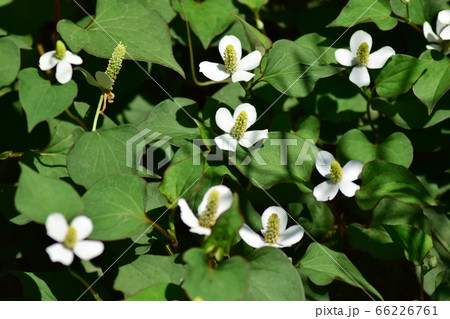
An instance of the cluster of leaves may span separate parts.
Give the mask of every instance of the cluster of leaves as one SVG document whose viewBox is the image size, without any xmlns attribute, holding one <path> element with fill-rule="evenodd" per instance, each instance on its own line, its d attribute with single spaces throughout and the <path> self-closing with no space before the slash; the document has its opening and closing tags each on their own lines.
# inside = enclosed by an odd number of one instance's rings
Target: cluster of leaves
<svg viewBox="0 0 450 319">
<path fill-rule="evenodd" d="M 439 11 L 450 8 L 446 0 L 348 0 L 273 1 L 251 0 L 176 0 L 98 0 L 94 6 L 91 1 L 0 0 L 0 46 L 1 162 L 0 266 L 1 299 L 65 300 L 84 299 L 171 300 L 175 299 L 234 300 L 426 299 L 441 300 L 450 299 L 450 222 L 448 214 L 449 167 L 448 162 L 450 102 L 450 58 L 437 51 L 424 50 L 427 43 L 420 28 L 426 20 L 433 25 Z M 52 73 L 38 70 L 38 56 L 53 49 L 58 35 L 72 52 L 78 52 L 84 61 L 83 68 L 93 73 L 106 70 L 107 60 L 120 40 L 127 46 L 127 59 L 114 85 L 115 100 L 100 117 L 96 132 L 90 131 L 96 112 L 99 90 L 87 84 L 84 75 L 93 83 L 102 81 L 77 71 L 71 81 L 63 85 L 56 83 Z M 69 220 L 81 214 L 91 218 L 95 227 L 90 238 L 105 242 L 105 253 L 92 261 L 76 261 L 70 268 L 51 263 L 44 249 L 52 243 L 43 226 L 49 213 L 60 212 Z M 239 147 L 234 157 L 210 161 L 217 148 L 208 141 L 221 133 L 214 120 L 218 107 L 233 109 L 243 102 L 250 102 L 262 116 L 254 126 L 260 129 L 269 128 L 269 137 L 261 148 L 253 151 Z M 215 45 L 227 33 L 239 38 L 245 51 L 259 50 L 264 56 L 253 80 L 247 83 L 229 83 L 204 86 L 198 79 L 198 62 L 217 59 Z M 334 58 L 335 49 L 346 46 L 351 33 L 361 28 L 372 34 L 375 46 L 390 45 L 397 52 L 381 70 L 371 70 L 372 84 L 362 90 L 348 81 L 348 73 Z M 335 153 L 340 163 L 358 159 L 365 164 L 356 198 L 337 197 L 331 203 L 317 202 L 311 192 L 321 178 L 314 170 L 315 146 Z M 261 229 L 260 215 L 268 206 L 281 205 L 309 235 L 293 247 L 281 250 L 269 246 L 253 250 L 236 236 L 244 221 L 255 230 Z M 191 233 L 180 220 L 176 201 L 183 196 L 195 210 L 210 186 L 224 184 L 234 191 L 233 207 L 219 218 L 207 239 Z M 151 156 L 154 164 L 164 159 L 170 153 L 170 162 L 149 172 L 145 167 L 145 158 Z M 274 140 L 290 139 L 285 152 Z M 148 140 L 147 132 L 157 133 Z M 204 145 L 193 144 L 203 138 Z"/>
</svg>

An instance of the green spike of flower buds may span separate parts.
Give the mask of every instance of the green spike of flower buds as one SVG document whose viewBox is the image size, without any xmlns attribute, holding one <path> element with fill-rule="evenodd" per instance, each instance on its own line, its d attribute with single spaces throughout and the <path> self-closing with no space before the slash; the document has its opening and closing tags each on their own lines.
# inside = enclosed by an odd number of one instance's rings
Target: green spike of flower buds
<svg viewBox="0 0 450 319">
<path fill-rule="evenodd" d="M 56 43 L 56 55 L 55 53 L 56 58 L 60 59 L 61 60 L 65 57 L 66 53 L 67 50 L 65 45 L 62 41 L 58 40 Z"/>
<path fill-rule="evenodd" d="M 238 140 L 242 138 L 247 129 L 248 120 L 248 116 L 246 112 L 242 111 L 243 112 L 240 112 L 235 121 L 235 125 L 231 128 L 230 134 L 233 138 Z"/>
<path fill-rule="evenodd" d="M 330 180 L 331 180 L 336 183 L 337 182 L 338 182 L 342 179 L 343 175 L 343 171 L 341 166 L 337 161 L 333 161 L 331 164 L 330 176 Z"/>
<path fill-rule="evenodd" d="M 357 63 L 360 66 L 367 66 L 367 65 L 369 61 L 370 52 L 369 49 L 369 45 L 365 42 L 364 42 L 358 47 L 356 55 Z"/>
<path fill-rule="evenodd" d="M 224 55 L 224 59 L 225 69 L 226 72 L 231 74 L 237 71 L 237 54 L 235 49 L 234 48 L 231 44 L 226 47 Z"/>
<path fill-rule="evenodd" d="M 77 242 L 77 232 L 75 228 L 71 226 L 69 226 L 66 236 L 63 242 L 63 244 L 66 248 L 71 249 L 73 249 L 75 246 Z"/>
<path fill-rule="evenodd" d="M 206 209 L 199 217 L 199 225 L 205 227 L 210 228 L 215 225 L 216 218 L 216 214 L 218 207 L 220 194 L 217 190 L 213 190 L 209 195 L 207 205 L 206 204 Z"/>
<path fill-rule="evenodd" d="M 267 228 L 264 238 L 264 241 L 269 244 L 272 245 L 276 243 L 277 243 L 279 237 L 280 225 L 280 220 L 278 216 L 279 215 L 273 214 L 269 217 L 268 221 Z"/>
<path fill-rule="evenodd" d="M 109 59 L 108 66 L 105 73 L 110 77 L 114 85 L 116 78 L 119 73 L 122 66 L 122 62 L 124 58 L 126 51 L 126 46 L 124 45 L 120 42 L 115 48 L 111 58 Z M 112 85 L 110 89 L 111 91 L 112 89 Z"/>
</svg>

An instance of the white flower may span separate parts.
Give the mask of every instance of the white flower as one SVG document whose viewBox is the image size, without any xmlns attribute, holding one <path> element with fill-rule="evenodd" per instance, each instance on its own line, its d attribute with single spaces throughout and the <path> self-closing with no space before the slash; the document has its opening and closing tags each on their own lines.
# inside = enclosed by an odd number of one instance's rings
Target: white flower
<svg viewBox="0 0 450 319">
<path fill-rule="evenodd" d="M 93 231 L 93 225 L 91 220 L 85 216 L 78 216 L 74 218 L 69 226 L 63 214 L 56 212 L 48 216 L 45 224 L 48 236 L 58 242 L 46 248 L 46 250 L 52 262 L 60 262 L 67 266 L 73 262 L 74 256 L 74 252 L 81 260 L 89 260 L 101 255 L 104 249 L 104 245 L 102 241 L 88 240 L 84 239 Z"/>
<path fill-rule="evenodd" d="M 347 197 L 353 197 L 360 186 L 352 182 L 359 178 L 363 167 L 363 163 L 356 160 L 351 160 L 343 167 L 337 162 L 332 154 L 326 151 L 319 151 L 316 157 L 316 167 L 320 174 L 330 180 L 328 180 L 320 184 L 314 188 L 313 193 L 317 201 L 324 201 L 331 200 L 335 197 L 339 190 Z"/>
<path fill-rule="evenodd" d="M 424 35 L 427 40 L 432 43 L 426 46 L 427 49 L 432 49 L 442 51 L 444 55 L 448 55 L 450 52 L 450 10 L 442 10 L 438 15 L 436 25 L 436 33 L 433 32 L 431 25 L 427 22 L 424 23 L 423 28 Z"/>
<path fill-rule="evenodd" d="M 227 134 L 220 135 L 214 139 L 217 146 L 221 149 L 236 152 L 237 143 L 244 147 L 250 147 L 260 140 L 268 138 L 268 129 L 263 130 L 247 131 L 248 128 L 256 122 L 257 116 L 255 107 L 248 103 L 242 103 L 235 110 L 233 116 L 231 114 L 229 110 L 225 108 L 220 108 L 216 113 L 215 119 L 217 124 Z"/>
<path fill-rule="evenodd" d="M 204 61 L 199 64 L 200 72 L 204 74 L 208 78 L 213 81 L 222 81 L 226 79 L 231 75 L 232 82 L 245 81 L 247 82 L 253 78 L 254 74 L 246 71 L 255 69 L 260 63 L 262 56 L 259 51 L 253 51 L 245 57 L 241 59 L 242 53 L 242 49 L 240 40 L 236 36 L 229 35 L 222 38 L 218 45 L 219 52 L 225 64 L 222 64 Z"/>
<path fill-rule="evenodd" d="M 304 234 L 303 228 L 299 225 L 294 225 L 287 229 L 286 230 L 287 222 L 287 214 L 285 210 L 276 206 L 272 206 L 265 210 L 261 218 L 263 228 L 261 231 L 264 237 L 261 236 L 254 232 L 248 225 L 244 224 L 239 231 L 240 236 L 250 247 L 259 248 L 265 246 L 270 246 L 278 248 L 289 247 L 301 240 Z"/>
<path fill-rule="evenodd" d="M 372 45 L 372 37 L 367 33 L 360 30 L 353 34 L 350 40 L 350 50 L 344 49 L 340 49 L 336 50 L 335 55 L 336 60 L 342 65 L 347 66 L 354 66 L 350 74 L 350 81 L 360 87 L 366 86 L 370 84 L 370 76 L 367 68 L 372 69 L 379 69 L 383 67 L 388 59 L 393 55 L 395 55 L 395 51 L 390 47 L 386 46 L 371 54 L 370 53 Z"/>
<path fill-rule="evenodd" d="M 39 67 L 42 71 L 46 71 L 51 69 L 56 66 L 56 78 L 59 83 L 64 84 L 70 81 L 72 77 L 72 64 L 79 65 L 83 63 L 82 59 L 78 55 L 74 54 L 67 49 L 62 41 L 58 40 L 56 46 L 56 50 L 51 51 L 47 52 L 40 57 L 39 62 Z"/>
<path fill-rule="evenodd" d="M 202 235 L 211 235 L 211 229 L 220 215 L 229 210 L 232 205 L 233 197 L 231 190 L 227 187 L 223 185 L 218 185 L 210 188 L 205 194 L 198 208 L 198 219 L 194 214 L 187 203 L 185 199 L 181 198 L 177 201 L 181 211 L 180 217 L 185 224 L 190 227 L 190 231 Z"/>
</svg>

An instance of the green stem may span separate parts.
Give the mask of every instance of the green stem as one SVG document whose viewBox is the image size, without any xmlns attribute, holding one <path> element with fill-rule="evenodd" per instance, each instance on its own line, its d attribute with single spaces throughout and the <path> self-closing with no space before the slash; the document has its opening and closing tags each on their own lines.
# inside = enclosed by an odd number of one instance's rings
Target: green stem
<svg viewBox="0 0 450 319">
<path fill-rule="evenodd" d="M 426 274 L 426 270 L 423 264 L 421 267 L 420 278 L 419 277 L 420 290 L 420 300 L 424 301 L 424 275 Z"/>
<path fill-rule="evenodd" d="M 68 269 L 68 270 L 71 275 L 82 283 L 90 292 L 96 301 L 103 301 L 102 299 L 96 291 L 92 288 L 90 284 L 79 275 L 73 271 L 69 266 Z"/>
<path fill-rule="evenodd" d="M 104 98 L 104 94 L 103 91 L 100 97 L 96 112 L 94 119 L 92 130 L 92 131 L 96 131 L 98 119 L 100 113 Z"/>
<path fill-rule="evenodd" d="M 72 113 L 71 113 L 69 109 L 65 109 L 65 113 L 72 119 L 82 126 L 85 131 L 89 131 L 88 129 L 82 120 L 77 117 Z"/>
</svg>

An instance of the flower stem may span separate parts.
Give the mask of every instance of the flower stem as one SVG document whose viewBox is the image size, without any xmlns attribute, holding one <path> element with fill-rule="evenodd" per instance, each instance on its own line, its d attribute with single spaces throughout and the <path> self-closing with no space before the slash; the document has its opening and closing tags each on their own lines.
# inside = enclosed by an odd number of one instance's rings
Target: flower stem
<svg viewBox="0 0 450 319">
<path fill-rule="evenodd" d="M 82 126 L 85 131 L 89 131 L 89 130 L 82 120 L 74 115 L 73 112 L 72 114 L 68 108 L 66 110 L 65 108 L 65 113 L 72 119 Z"/>
<path fill-rule="evenodd" d="M 104 97 L 105 99 L 105 95 L 103 92 L 100 97 L 96 112 L 94 119 L 92 130 L 92 131 L 96 131 L 98 119 L 99 115 L 101 111 L 101 106 L 102 108 Z"/>
<path fill-rule="evenodd" d="M 95 300 L 99 301 L 103 301 L 103 300 L 97 292 L 92 288 L 90 284 L 79 275 L 73 271 L 69 266 L 68 269 L 68 270 L 71 275 L 82 283 L 90 292 L 94 298 Z"/>
<path fill-rule="evenodd" d="M 188 42 L 189 51 L 190 59 L 190 64 L 191 68 L 192 78 L 195 84 L 199 86 L 206 86 L 214 84 L 225 83 L 229 83 L 230 81 L 229 80 L 219 81 L 221 82 L 211 81 L 201 82 L 196 78 L 196 74 L 194 62 L 194 57 L 192 44 L 190 30 L 190 26 L 188 18 L 185 10 L 182 1 L 179 1 L 181 7 L 185 18 Z"/>
<path fill-rule="evenodd" d="M 162 235 L 168 239 L 170 243 L 174 248 L 176 250 L 178 250 L 178 241 L 170 235 L 167 231 L 154 221 L 151 219 L 147 217 L 148 221 L 152 224 L 152 228 L 153 227 L 159 231 Z M 172 250 L 166 244 L 166 249 L 167 249 L 169 253 L 173 254 Z"/>
</svg>

